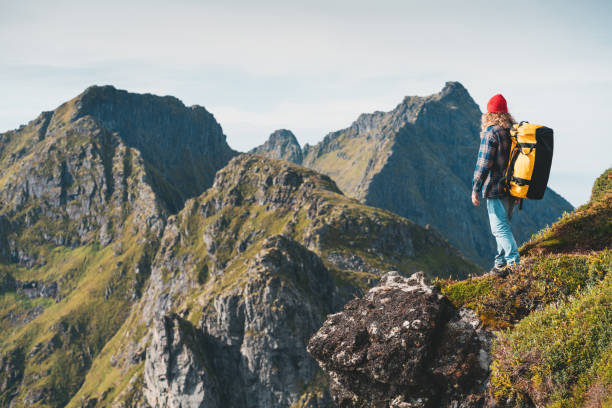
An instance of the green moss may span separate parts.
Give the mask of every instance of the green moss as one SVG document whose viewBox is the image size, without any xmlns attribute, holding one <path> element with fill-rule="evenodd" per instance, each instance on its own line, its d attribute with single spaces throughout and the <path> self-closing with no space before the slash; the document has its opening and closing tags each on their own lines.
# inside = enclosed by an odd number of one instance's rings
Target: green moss
<svg viewBox="0 0 612 408">
<path fill-rule="evenodd" d="M 591 198 L 591 202 L 601 200 L 612 193 L 612 168 L 605 171 L 601 176 L 597 178 L 593 186 L 592 191 Z"/>
<path fill-rule="evenodd" d="M 316 406 L 316 401 L 322 399 L 327 393 L 328 395 L 329 384 L 327 376 L 319 369 L 310 381 L 306 383 L 299 381 L 297 387 L 300 397 L 289 408 L 302 408 Z"/>
<path fill-rule="evenodd" d="M 551 304 L 542 311 L 535 312 L 517 324 L 512 330 L 501 333 L 495 343 L 493 349 L 494 360 L 492 378 L 493 391 L 498 399 L 513 398 L 517 401 L 526 401 L 542 406 L 573 407 L 582 406 L 592 386 L 597 384 L 609 388 L 611 375 L 609 359 L 612 354 L 612 274 L 595 286 L 577 295 L 577 299 L 569 299 L 563 302 Z"/>
<path fill-rule="evenodd" d="M 483 277 L 473 279 L 471 278 L 448 285 L 442 285 L 442 293 L 447 296 L 456 307 L 478 307 L 478 301 L 491 295 L 493 292 L 496 281 L 496 279 L 492 277 Z"/>
<path fill-rule="evenodd" d="M 558 222 L 534 235 L 531 239 L 520 248 L 521 255 L 533 255 L 549 253 L 572 252 L 582 252 L 612 248 L 612 196 L 612 169 L 610 169 L 597 179 L 593 189 L 592 197 L 590 202 L 578 208 L 573 213 L 564 213 Z"/>
<path fill-rule="evenodd" d="M 490 276 L 478 277 L 459 282 L 444 280 L 437 283 L 442 291 L 456 307 L 468 307 L 477 312 L 484 324 L 493 329 L 505 328 L 509 327 L 542 306 L 570 297 L 595 284 L 612 272 L 612 251 L 607 250 L 592 255 L 550 255 L 524 259 L 519 267 L 512 270 L 506 278 Z"/>
</svg>

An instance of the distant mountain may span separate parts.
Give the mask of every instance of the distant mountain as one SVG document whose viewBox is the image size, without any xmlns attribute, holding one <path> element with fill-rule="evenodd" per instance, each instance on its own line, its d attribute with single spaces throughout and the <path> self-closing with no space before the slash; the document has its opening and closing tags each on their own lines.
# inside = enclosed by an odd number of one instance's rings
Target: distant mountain
<svg viewBox="0 0 612 408">
<path fill-rule="evenodd" d="M 273 132 L 264 144 L 250 151 L 249 153 L 257 154 L 274 159 L 286 160 L 300 165 L 303 159 L 302 150 L 296 138 L 292 132 L 284 129 L 280 129 Z"/>
<path fill-rule="evenodd" d="M 212 184 L 215 173 L 237 154 L 228 146 L 220 125 L 206 109 L 197 105 L 187 107 L 177 98 L 170 96 L 161 97 L 148 94 L 136 94 L 116 89 L 111 86 L 92 86 L 69 104 L 68 110 L 73 108 L 71 120 L 76 120 L 81 117 L 90 116 L 108 131 L 117 133 L 127 146 L 138 149 L 146 163 L 156 190 L 172 212 L 179 211 L 186 199 L 198 195 Z"/>
<path fill-rule="evenodd" d="M 44 112 L 36 119 L 16 130 L 0 134 L 0 333 L 0 406 L 65 406 L 80 387 L 94 360 L 129 315 L 131 305 L 141 297 L 149 278 L 151 265 L 169 216 L 182 207 L 184 201 L 211 186 L 215 172 L 237 154 L 228 147 L 220 127 L 211 114 L 201 107 L 185 107 L 177 98 L 133 94 L 107 86 L 88 88 L 85 92 L 51 112 Z"/>
<path fill-rule="evenodd" d="M 392 111 L 360 115 L 350 127 L 329 134 L 317 145 L 304 147 L 302 164 L 330 176 L 346 194 L 372 206 L 387 209 L 423 225 L 429 224 L 439 231 L 467 256 L 484 267 L 491 267 L 496 242 L 491 235 L 485 208 L 474 208 L 470 202 L 471 183 L 479 142 L 481 111 L 464 87 L 459 82 L 448 82 L 441 92 L 426 97 L 408 96 Z M 553 190 L 548 189 L 543 200 L 526 202 L 523 211 L 514 213 L 513 228 L 518 242 L 524 242 L 534 233 L 553 222 L 565 211 L 571 211 L 573 207 Z"/>
<path fill-rule="evenodd" d="M 324 406 L 330 402 L 326 379 L 305 350 L 306 341 L 327 315 L 379 278 L 382 270 L 393 269 L 406 274 L 422 269 L 429 276 L 467 276 L 479 271 L 439 234 L 389 212 L 367 206 L 342 195 L 330 178 L 291 163 L 246 154 L 235 157 L 214 117 L 202 107 L 186 107 L 175 98 L 133 94 L 110 87 L 91 87 L 79 96 L 18 129 L 0 135 L 0 407 L 175 407 Z"/>
</svg>

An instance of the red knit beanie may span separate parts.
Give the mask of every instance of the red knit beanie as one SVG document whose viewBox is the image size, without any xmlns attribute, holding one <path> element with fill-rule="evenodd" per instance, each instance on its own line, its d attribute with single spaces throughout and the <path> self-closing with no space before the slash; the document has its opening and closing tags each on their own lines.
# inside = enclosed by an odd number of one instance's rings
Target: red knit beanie
<svg viewBox="0 0 612 408">
<path fill-rule="evenodd" d="M 487 105 L 487 111 L 490 113 L 498 113 L 503 112 L 507 113 L 508 111 L 507 107 L 507 103 L 504 97 L 500 94 L 495 94 L 489 101 Z"/>
</svg>

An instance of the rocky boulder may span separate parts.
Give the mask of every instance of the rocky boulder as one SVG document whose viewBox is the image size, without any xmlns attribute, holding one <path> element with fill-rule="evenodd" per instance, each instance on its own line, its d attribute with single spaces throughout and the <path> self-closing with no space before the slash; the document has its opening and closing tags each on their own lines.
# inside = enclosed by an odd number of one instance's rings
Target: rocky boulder
<svg viewBox="0 0 612 408">
<path fill-rule="evenodd" d="M 455 407 L 472 408 L 485 406 L 485 390 L 488 376 L 490 335 L 481 328 L 478 318 L 468 310 L 458 310 L 430 284 L 422 273 L 418 272 L 407 278 L 401 276 L 395 271 L 383 276 L 378 285 L 368 291 L 363 298 L 354 299 L 346 304 L 343 311 L 329 316 L 322 327 L 309 341 L 308 349 L 329 376 L 332 395 L 338 407 Z"/>
</svg>

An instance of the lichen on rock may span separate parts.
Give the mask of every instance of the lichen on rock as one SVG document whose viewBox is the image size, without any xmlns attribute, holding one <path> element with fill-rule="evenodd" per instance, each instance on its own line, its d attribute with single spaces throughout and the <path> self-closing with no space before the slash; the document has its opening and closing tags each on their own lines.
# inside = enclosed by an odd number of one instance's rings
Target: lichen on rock
<svg viewBox="0 0 612 408">
<path fill-rule="evenodd" d="M 490 344 L 490 334 L 482 328 L 478 319 L 471 311 L 455 309 L 428 281 L 422 273 L 416 273 L 407 278 L 391 271 L 361 298 L 352 300 L 346 304 L 343 311 L 329 316 L 321 328 L 309 341 L 308 349 L 330 378 L 331 392 L 338 407 L 436 407 L 447 406 L 478 407 L 484 406 L 486 385 L 488 374 L 488 356 Z"/>
</svg>

